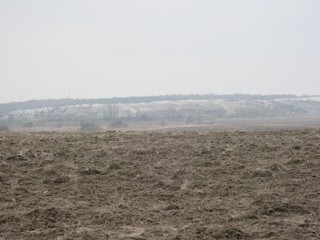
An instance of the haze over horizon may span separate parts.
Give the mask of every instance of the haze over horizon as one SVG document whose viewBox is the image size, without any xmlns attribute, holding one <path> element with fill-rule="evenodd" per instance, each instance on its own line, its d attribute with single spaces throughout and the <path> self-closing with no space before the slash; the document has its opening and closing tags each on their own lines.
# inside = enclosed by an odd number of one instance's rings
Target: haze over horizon
<svg viewBox="0 0 320 240">
<path fill-rule="evenodd" d="M 277 94 L 320 95 L 320 16 L 318 12 L 320 8 L 320 2 L 315 0 L 281 0 L 277 1 L 231 0 L 120 0 L 116 1 L 88 0 L 43 1 L 37 0 L 0 1 L 0 80 L 1 86 L 0 103 L 36 99 L 65 98 L 103 98 L 176 94 L 203 94 L 207 93 L 224 94 L 240 93 L 249 94 Z"/>
</svg>

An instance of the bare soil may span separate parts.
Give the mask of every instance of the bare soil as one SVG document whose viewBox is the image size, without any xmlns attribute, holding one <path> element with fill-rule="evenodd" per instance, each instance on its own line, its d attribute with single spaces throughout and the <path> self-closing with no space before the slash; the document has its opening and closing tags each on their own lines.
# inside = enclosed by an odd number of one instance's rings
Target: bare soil
<svg viewBox="0 0 320 240">
<path fill-rule="evenodd" d="M 133 132 L 70 133 L 0 133 L 0 239 L 142 239 L 308 239 L 320 239 L 320 129 L 307 129 L 303 130 L 212 132 L 201 131 Z"/>
</svg>

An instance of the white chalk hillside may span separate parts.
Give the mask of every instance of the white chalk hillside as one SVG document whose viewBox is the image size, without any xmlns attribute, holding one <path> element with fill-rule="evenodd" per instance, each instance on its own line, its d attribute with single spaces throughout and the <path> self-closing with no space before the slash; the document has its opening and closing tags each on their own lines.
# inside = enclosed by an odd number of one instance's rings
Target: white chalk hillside
<svg viewBox="0 0 320 240">
<path fill-rule="evenodd" d="M 205 100 L 162 101 L 158 101 L 147 103 L 121 104 L 86 104 L 73 106 L 51 107 L 13 111 L 1 118 L 6 119 L 10 118 L 17 119 L 52 120 L 96 119 L 112 120 L 116 118 L 127 119 L 138 119 L 147 120 L 168 118 L 171 119 L 182 119 L 191 115 L 197 115 L 210 118 L 214 118 L 257 117 L 273 117 L 311 115 L 320 115 L 320 97 L 302 97 L 300 98 L 294 98 L 266 100 L 227 100 L 223 99 Z"/>
</svg>

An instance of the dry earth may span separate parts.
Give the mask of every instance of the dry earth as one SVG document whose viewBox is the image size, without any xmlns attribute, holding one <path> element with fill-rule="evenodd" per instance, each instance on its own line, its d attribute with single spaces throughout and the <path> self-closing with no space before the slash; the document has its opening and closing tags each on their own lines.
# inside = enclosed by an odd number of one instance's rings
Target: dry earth
<svg viewBox="0 0 320 240">
<path fill-rule="evenodd" d="M 84 134 L 80 133 L 0 133 L 0 239 L 145 239 L 316 239 L 320 239 L 320 129 L 315 129 L 255 132 L 173 132 L 109 132 Z"/>
</svg>

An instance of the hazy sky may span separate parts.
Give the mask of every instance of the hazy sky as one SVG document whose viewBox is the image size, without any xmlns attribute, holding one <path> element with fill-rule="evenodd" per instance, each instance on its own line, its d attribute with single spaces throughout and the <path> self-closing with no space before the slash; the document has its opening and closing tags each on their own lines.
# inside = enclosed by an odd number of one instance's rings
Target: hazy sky
<svg viewBox="0 0 320 240">
<path fill-rule="evenodd" d="M 320 0 L 145 0 L 0 0 L 0 102 L 50 98 L 64 98 L 70 95 L 74 98 L 84 98 L 170 94 L 203 93 L 215 93 L 219 94 L 234 93 L 271 94 L 269 93 L 320 94 Z"/>
</svg>

